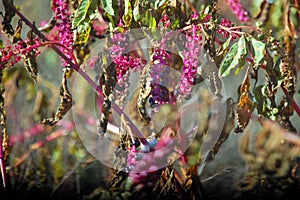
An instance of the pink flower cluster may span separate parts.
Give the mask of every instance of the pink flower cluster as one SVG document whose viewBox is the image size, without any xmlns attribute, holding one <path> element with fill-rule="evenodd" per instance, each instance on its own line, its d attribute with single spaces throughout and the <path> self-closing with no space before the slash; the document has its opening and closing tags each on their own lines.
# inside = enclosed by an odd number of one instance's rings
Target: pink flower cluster
<svg viewBox="0 0 300 200">
<path fill-rule="evenodd" d="M 129 151 L 127 159 L 127 165 L 129 169 L 129 170 L 133 169 L 136 164 L 137 160 L 136 162 L 136 147 L 135 145 L 131 145 L 133 146 L 128 148 Z"/>
<path fill-rule="evenodd" d="M 136 69 L 139 65 L 140 67 L 141 59 L 139 58 L 135 58 L 131 56 L 123 55 L 118 55 L 114 60 L 114 62 L 116 65 L 117 79 L 121 79 L 126 72 L 130 69 Z"/>
<path fill-rule="evenodd" d="M 228 31 L 221 28 L 217 30 L 217 33 L 221 34 L 224 38 L 228 38 L 231 34 L 232 38 L 232 40 L 233 40 L 239 37 L 240 36 L 234 33 L 231 33 Z M 222 18 L 220 24 L 222 26 L 229 28 L 234 26 L 234 24 L 229 20 L 225 18 Z M 235 29 L 236 31 L 240 31 L 240 29 Z"/>
<path fill-rule="evenodd" d="M 125 102 L 125 99 L 127 96 L 129 86 L 129 69 L 136 70 L 141 64 L 141 59 L 139 58 L 135 58 L 129 55 L 128 51 L 129 45 L 129 37 L 127 33 L 127 31 L 123 33 L 114 34 L 111 39 L 112 44 L 113 44 L 110 49 L 110 55 L 113 60 L 115 64 L 116 70 L 116 74 L 118 83 L 116 87 L 115 98 L 119 103 L 121 108 Z"/>
<path fill-rule="evenodd" d="M 241 22 L 245 22 L 249 21 L 250 17 L 249 19 L 249 15 L 248 13 L 243 7 L 240 0 L 226 0 L 226 1 L 229 5 L 229 6 L 232 11 Z"/>
<path fill-rule="evenodd" d="M 186 37 L 186 41 L 185 46 L 186 48 L 184 52 L 184 58 L 183 62 L 182 73 L 178 91 L 180 95 L 187 96 L 191 93 L 194 80 L 196 78 L 198 65 L 199 65 L 200 49 L 200 45 L 199 41 L 203 38 L 199 35 L 197 35 L 197 31 L 201 28 L 194 25 L 193 24 L 192 30 Z"/>
<path fill-rule="evenodd" d="M 28 39 L 24 40 L 26 41 L 21 40 L 11 46 L 7 46 L 6 48 L 0 49 L 0 66 L 2 69 L 6 67 L 8 66 L 6 65 L 13 66 L 17 63 L 22 59 L 22 56 L 26 56 L 26 54 L 28 54 L 34 51 L 37 57 L 40 53 L 38 50 L 39 45 L 40 47 L 40 42 L 37 37 L 33 40 L 33 44 L 31 44 L 32 42 Z"/>
<path fill-rule="evenodd" d="M 126 34 L 129 32 L 125 31 L 124 33 L 118 33 L 113 35 L 111 39 L 112 44 L 113 44 L 111 48 L 110 47 L 110 51 L 112 59 L 114 59 L 118 56 L 127 53 L 128 48 L 129 44 L 128 42 L 129 38 L 130 37 Z"/>
<path fill-rule="evenodd" d="M 74 43 L 73 37 L 73 33 L 71 29 L 72 25 L 71 26 L 69 7 L 69 0 L 52 0 L 52 9 L 55 14 L 55 17 L 57 21 L 56 26 L 58 28 L 59 36 L 60 41 L 59 42 L 72 52 L 73 50 L 73 41 Z M 62 50 L 68 58 L 71 58 L 71 56 L 67 50 L 63 48 Z M 67 67 L 67 62 L 63 59 L 63 65 Z"/>
<path fill-rule="evenodd" d="M 162 18 L 161 18 L 159 22 L 162 24 L 164 29 L 172 28 L 171 27 L 171 22 L 167 14 L 164 14 Z"/>
</svg>

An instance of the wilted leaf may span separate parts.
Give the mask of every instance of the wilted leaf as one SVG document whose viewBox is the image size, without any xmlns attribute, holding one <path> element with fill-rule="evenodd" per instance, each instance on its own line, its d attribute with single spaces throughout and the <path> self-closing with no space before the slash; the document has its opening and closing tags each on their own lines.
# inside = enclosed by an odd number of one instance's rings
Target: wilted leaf
<svg viewBox="0 0 300 200">
<path fill-rule="evenodd" d="M 102 92 L 104 96 L 104 101 L 102 107 L 102 112 L 100 120 L 98 120 L 98 131 L 100 135 L 101 136 L 102 136 L 106 133 L 108 121 L 109 116 L 111 112 L 111 103 L 113 98 L 113 94 L 114 88 L 116 84 L 116 72 L 115 63 L 113 62 L 107 67 L 103 69 L 103 73 L 100 81 L 101 83 Z"/>
<path fill-rule="evenodd" d="M 37 80 L 36 81 L 37 77 L 38 69 L 37 67 L 36 56 L 34 52 L 30 52 L 32 53 L 26 55 L 25 62 L 24 61 L 25 67 L 25 68 L 27 72 L 31 79 L 33 79 L 35 83 Z"/>
<path fill-rule="evenodd" d="M 205 158 L 204 163 L 207 163 L 213 160 L 215 156 L 219 151 L 223 144 L 228 138 L 231 132 L 234 127 L 234 120 L 233 103 L 233 99 L 229 98 L 226 101 L 226 115 L 224 125 L 220 135 L 216 143 L 215 144 L 211 150 L 210 148 L 210 150 Z M 210 119 L 211 121 L 211 116 Z"/>
<path fill-rule="evenodd" d="M 14 32 L 13 39 L 13 43 L 16 43 L 21 40 L 21 34 L 22 26 L 22 22 L 23 21 L 19 20 L 16 28 Z"/>
<path fill-rule="evenodd" d="M 240 64 L 243 59 L 246 55 L 247 54 L 247 50 L 246 41 L 244 36 L 243 36 L 239 39 L 238 43 L 233 44 L 223 61 L 219 70 L 219 75 L 224 77 L 228 75 L 229 75 L 230 71 L 237 65 Z"/>
<path fill-rule="evenodd" d="M 251 115 L 253 111 L 254 104 L 253 103 L 250 99 L 248 93 L 249 95 L 250 88 L 249 69 L 251 68 L 248 68 L 247 72 L 244 79 L 243 83 L 240 89 L 240 92 L 241 94 L 237 108 L 236 115 L 237 126 L 234 131 L 237 133 L 242 132 L 249 122 Z"/>
<path fill-rule="evenodd" d="M 254 51 L 253 54 L 254 52 L 254 62 L 255 64 L 259 64 L 262 60 L 264 57 L 265 45 L 266 44 L 253 38 L 251 38 L 251 43 L 253 47 Z"/>
<path fill-rule="evenodd" d="M 5 12 L 5 14 L 3 18 L 2 27 L 3 25 L 3 30 L 7 35 L 11 36 L 15 33 L 14 32 L 12 25 L 10 24 L 15 14 L 14 9 L 14 4 L 13 0 L 4 0 L 6 1 L 2 1 Z"/>
<path fill-rule="evenodd" d="M 55 115 L 54 118 L 52 118 L 44 119 L 41 123 L 45 125 L 53 126 L 61 119 L 62 119 L 65 114 L 71 109 L 72 105 L 72 97 L 68 89 L 67 84 L 67 78 L 66 78 L 68 71 L 67 67 L 64 71 L 64 72 L 60 88 L 60 103 L 58 107 Z"/>
</svg>

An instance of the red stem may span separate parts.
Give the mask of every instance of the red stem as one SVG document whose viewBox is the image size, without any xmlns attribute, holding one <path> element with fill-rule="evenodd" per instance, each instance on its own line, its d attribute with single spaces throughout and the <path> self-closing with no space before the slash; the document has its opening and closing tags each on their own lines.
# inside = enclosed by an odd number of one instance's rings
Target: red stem
<svg viewBox="0 0 300 200">
<path fill-rule="evenodd" d="M 47 45 L 51 45 L 60 46 L 60 47 L 65 49 L 71 57 L 74 62 L 75 65 L 79 66 L 76 59 L 74 55 L 70 50 L 70 49 L 66 47 L 66 46 L 62 44 L 57 41 L 45 41 L 47 42 L 43 42 L 38 45 L 38 47 L 44 46 Z"/>
<path fill-rule="evenodd" d="M 291 102 L 294 109 L 298 115 L 299 117 L 300 115 L 300 108 L 295 101 L 294 98 L 291 98 Z M 286 96 L 287 94 L 288 96 L 288 93 L 287 89 L 283 86 L 281 86 L 282 89 Z"/>
</svg>

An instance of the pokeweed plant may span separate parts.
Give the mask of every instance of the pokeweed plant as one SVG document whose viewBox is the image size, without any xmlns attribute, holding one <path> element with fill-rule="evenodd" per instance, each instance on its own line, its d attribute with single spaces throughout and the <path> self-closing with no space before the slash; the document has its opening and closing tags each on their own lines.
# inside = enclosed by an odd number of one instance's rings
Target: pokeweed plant
<svg viewBox="0 0 300 200">
<path fill-rule="evenodd" d="M 45 125 L 55 126 L 73 106 L 72 95 L 68 88 L 67 82 L 76 70 L 97 92 L 102 102 L 98 109 L 101 114 L 98 120 L 99 137 L 105 137 L 108 131 L 113 109 L 122 120 L 119 129 L 119 143 L 115 151 L 116 167 L 107 191 L 98 190 L 87 198 L 97 198 L 109 191 L 113 193 L 116 188 L 120 189 L 120 193 L 114 194 L 126 198 L 141 197 L 138 195 L 154 191 L 153 197 L 160 198 L 173 196 L 177 198 L 186 196 L 203 199 L 203 191 L 199 190 L 201 183 L 197 173 L 201 160 L 209 161 L 213 159 L 220 147 L 227 139 L 232 130 L 236 133 L 243 132 L 252 118 L 268 118 L 277 123 L 290 132 L 297 132 L 290 119 L 294 114 L 300 116 L 300 109 L 295 100 L 297 76 L 295 66 L 299 59 L 295 52 L 299 51 L 296 42 L 299 35 L 299 4 L 296 0 L 274 1 L 261 1 L 254 16 L 243 8 L 241 1 L 226 1 L 232 11 L 243 25 L 237 25 L 219 12 L 218 1 L 200 1 L 205 3 L 174 0 L 151 1 L 145 0 L 121 0 L 117 1 L 107 0 L 51 0 L 51 6 L 53 17 L 39 28 L 22 13 L 22 8 L 17 8 L 12 0 L 2 0 L 5 12 L 2 16 L 2 29 L 11 44 L 1 44 L 0 55 L 0 79 L 1 87 L 0 93 L 1 134 L 0 163 L 3 186 L 6 185 L 5 163 L 9 155 L 9 139 L 6 129 L 5 101 L 3 83 L 3 71 L 22 61 L 29 76 L 36 82 L 38 74 L 38 64 L 36 59 L 42 52 L 41 47 L 52 48 L 62 59 L 63 74 L 60 89 L 60 102 L 54 117 L 45 119 L 40 122 Z M 244 78 L 238 91 L 239 97 L 236 103 L 226 99 L 230 108 L 235 106 L 234 115 L 236 127 L 227 125 L 223 130 L 215 145 L 211 149 L 207 158 L 196 155 L 191 156 L 196 160 L 192 165 L 187 165 L 188 159 L 192 157 L 178 147 L 164 151 L 158 151 L 171 143 L 185 143 L 185 136 L 181 134 L 179 117 L 170 115 L 172 119 L 168 126 L 164 127 L 161 132 L 141 128 L 150 123 L 151 119 L 146 106 L 166 105 L 162 108 L 173 110 L 180 98 L 191 99 L 193 88 L 207 80 L 213 98 L 222 99 L 222 78 L 230 75 L 233 70 L 235 74 L 244 73 Z M 144 31 L 143 38 L 147 38 L 158 29 L 162 32 L 162 37 L 151 38 L 150 62 L 146 64 L 144 55 L 137 51 L 129 52 L 130 46 L 128 31 L 139 28 Z M 109 55 L 99 55 L 92 67 L 99 73 L 95 81 L 89 77 L 81 66 L 89 57 L 91 45 L 101 38 L 107 38 L 112 45 L 105 47 Z M 136 119 L 126 114 L 124 108 L 130 85 L 129 77 L 134 70 L 140 73 L 140 79 L 135 101 L 131 102 Z M 267 30 L 270 28 L 269 19 L 273 17 L 270 8 L 281 6 L 283 12 L 280 19 L 285 35 L 275 34 Z M 176 170 L 171 163 L 159 170 L 155 159 L 160 159 L 175 149 L 180 156 L 182 170 Z M 180 80 L 171 92 L 159 83 L 172 74 L 163 66 L 169 66 L 180 74 Z M 184 34 L 186 38 L 176 38 L 184 45 L 184 51 L 176 54 L 167 50 L 178 48 L 178 43 L 171 40 L 173 32 Z M 30 28 L 26 39 L 21 37 L 24 24 Z M 158 152 L 154 158 L 142 154 L 153 151 Z M 17 16 L 19 20 L 14 29 L 12 19 Z M 265 78 L 263 85 L 258 81 L 261 76 Z M 208 61 L 204 64 L 200 58 L 204 57 Z M 225 113 L 230 116 L 234 110 Z"/>
</svg>

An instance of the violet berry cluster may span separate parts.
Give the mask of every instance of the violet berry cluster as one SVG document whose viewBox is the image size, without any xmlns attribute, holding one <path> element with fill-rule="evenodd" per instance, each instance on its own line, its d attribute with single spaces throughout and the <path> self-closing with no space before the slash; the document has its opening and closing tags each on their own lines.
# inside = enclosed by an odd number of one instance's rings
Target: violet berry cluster
<svg viewBox="0 0 300 200">
<path fill-rule="evenodd" d="M 38 51 L 38 47 L 40 46 L 40 40 L 39 42 L 38 38 L 34 38 L 32 42 L 28 39 L 24 40 L 20 40 L 16 43 L 11 46 L 7 46 L 6 48 L 0 49 L 0 65 L 1 69 L 3 69 L 8 66 L 13 66 L 17 63 L 24 57 L 26 57 L 26 55 L 32 52 L 34 52 L 37 57 L 40 53 L 40 51 Z"/>
<path fill-rule="evenodd" d="M 59 42 L 66 48 L 62 48 L 61 51 L 65 53 L 66 56 L 70 59 L 72 58 L 70 54 L 69 55 L 69 51 L 72 52 L 74 48 L 73 47 L 73 41 L 74 43 L 73 35 L 72 26 L 70 18 L 71 15 L 69 9 L 69 0 L 52 0 L 52 9 L 55 14 L 55 18 L 57 21 L 56 26 L 58 30 Z M 68 66 L 67 62 L 63 59 L 62 58 L 63 66 Z"/>
<path fill-rule="evenodd" d="M 161 168 L 161 162 L 163 163 L 167 160 L 169 155 L 171 154 L 174 149 L 174 139 L 169 136 L 168 132 L 170 128 L 166 128 L 163 132 L 161 137 L 159 139 L 156 134 L 151 135 L 147 140 L 149 144 L 145 145 L 141 145 L 137 150 L 136 153 L 136 160 L 134 167 L 129 172 L 129 178 L 132 187 L 136 186 L 145 187 L 152 187 L 159 178 L 161 173 L 160 166 Z"/>
<path fill-rule="evenodd" d="M 167 90 L 163 89 L 163 84 L 164 86 L 163 80 L 170 75 L 167 73 L 169 72 L 169 68 L 171 55 L 167 52 L 165 44 L 162 44 L 158 47 L 154 48 L 152 56 L 153 63 L 151 73 L 151 77 L 152 81 L 151 86 L 152 88 L 150 101 L 150 105 L 156 104 L 160 104 L 169 103 L 168 100 L 168 96 L 169 94 Z"/>
<path fill-rule="evenodd" d="M 244 8 L 241 3 L 241 0 L 226 0 L 226 1 L 229 5 L 229 6 L 232 11 L 241 22 L 245 22 L 249 21 L 250 17 L 249 19 L 249 15 L 248 13 Z"/>
<path fill-rule="evenodd" d="M 151 80 L 152 78 L 151 85 L 152 90 L 151 93 L 151 98 L 149 98 L 149 101 L 150 105 L 159 104 L 159 105 L 167 103 L 171 103 L 169 97 L 169 93 L 168 89 L 163 85 L 165 85 L 164 80 L 166 80 L 169 76 L 171 55 L 167 50 L 167 46 L 166 41 L 168 37 L 169 32 L 167 31 L 171 26 L 171 22 L 167 14 L 164 14 L 162 18 L 160 19 L 160 23 L 162 27 L 166 32 L 165 36 L 158 47 L 155 47 L 153 50 L 152 58 L 151 58 L 153 63 L 151 73 Z"/>
</svg>

